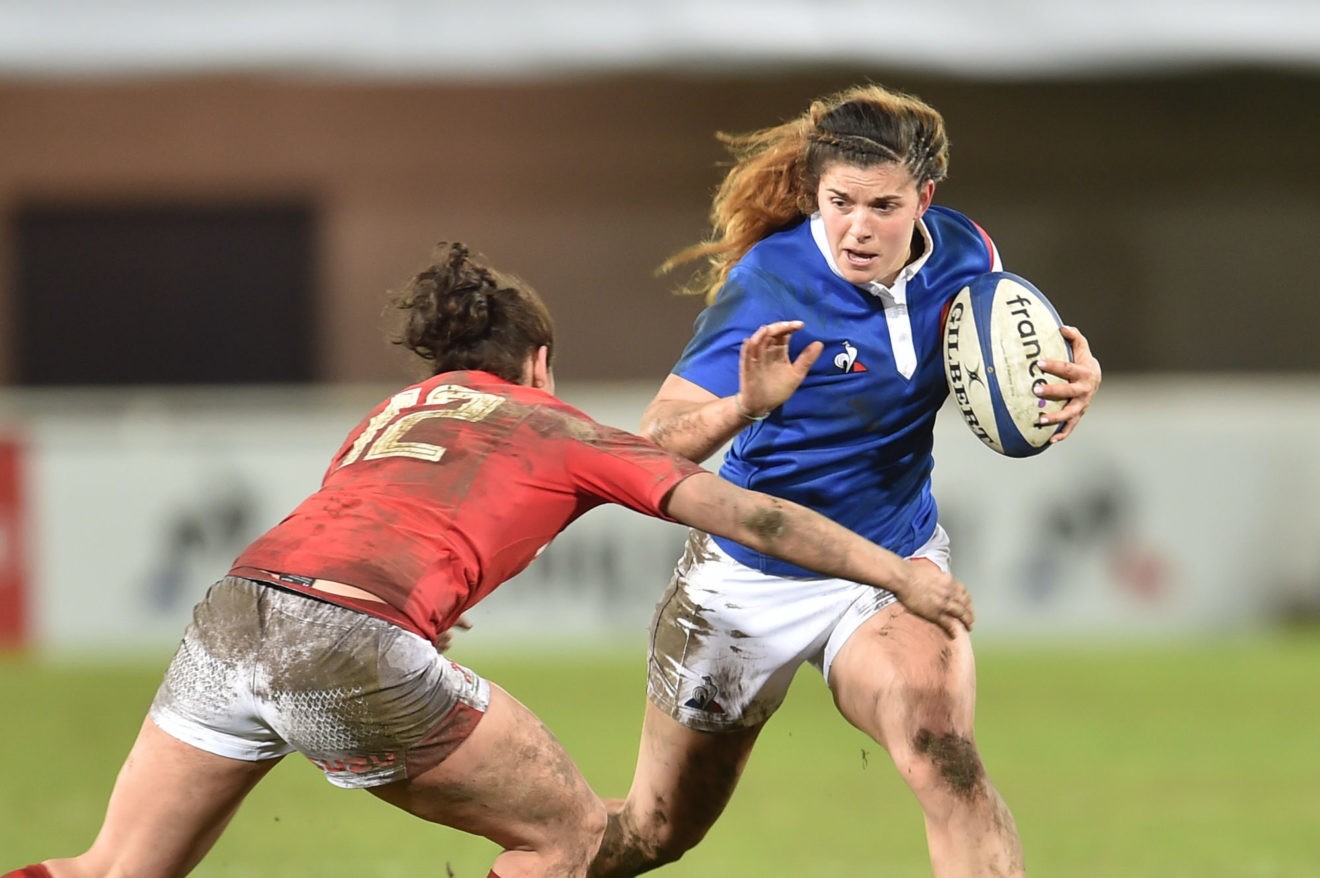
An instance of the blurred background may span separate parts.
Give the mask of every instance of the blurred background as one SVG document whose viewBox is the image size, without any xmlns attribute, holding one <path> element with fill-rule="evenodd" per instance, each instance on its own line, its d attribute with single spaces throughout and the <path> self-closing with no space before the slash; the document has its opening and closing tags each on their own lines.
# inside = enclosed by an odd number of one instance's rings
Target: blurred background
<svg viewBox="0 0 1320 878">
<path fill-rule="evenodd" d="M 1314 293 L 1320 270 L 1320 7 L 1311 2 L 1016 2 L 987 7 L 965 0 L 908 5 L 848 1 L 489 2 L 45 2 L 0 2 L 0 502 L 4 502 L 0 632 L 8 646 L 57 653 L 172 644 L 193 600 L 247 541 L 313 488 L 331 451 L 369 405 L 412 374 L 386 336 L 383 295 L 423 265 L 435 240 L 461 240 L 538 287 L 558 318 L 561 395 L 605 421 L 630 428 L 682 348 L 700 306 L 654 272 L 667 255 L 704 235 L 708 201 L 725 158 L 714 135 L 770 125 L 800 113 L 812 98 L 866 80 L 914 92 L 944 112 L 953 140 L 951 176 L 936 195 L 989 229 L 1011 270 L 1031 278 L 1088 337 L 1106 369 L 1105 391 L 1074 440 L 1033 461 L 1003 461 L 979 446 L 952 415 L 943 419 L 936 480 L 959 571 L 976 591 L 985 636 L 1210 632 L 1309 616 L 1320 602 L 1320 474 L 1314 437 L 1320 426 L 1320 297 Z M 548 628 L 638 640 L 683 535 L 614 509 L 590 514 L 522 578 L 532 586 L 491 602 L 486 636 L 532 636 Z M 567 599 L 593 594 L 586 610 Z"/>
<path fill-rule="evenodd" d="M 415 375 L 387 338 L 384 295 L 424 265 L 436 240 L 460 240 L 533 283 L 557 316 L 559 394 L 601 420 L 630 429 L 686 342 L 700 306 L 654 270 L 669 254 L 705 235 L 708 203 L 725 159 L 714 133 L 752 130 L 799 115 L 813 98 L 867 80 L 916 93 L 944 112 L 952 137 L 951 175 L 935 197 L 975 218 L 995 239 L 1008 269 L 1030 278 L 1090 340 L 1106 371 L 1098 401 L 1071 440 L 1027 461 L 996 457 L 947 409 L 937 429 L 935 486 L 958 572 L 977 599 L 979 750 L 1016 816 L 1036 876 L 1307 878 L 1319 874 L 1320 582 L 1320 295 L 1320 5 L 1312 0 L 926 0 L 918 4 L 870 0 L 431 0 L 0 0 L 0 706 L 6 782 L 0 786 L 0 869 L 74 852 L 95 835 L 109 787 L 197 599 L 246 544 L 315 488 L 334 449 L 369 408 Z M 478 611 L 450 654 L 507 687 L 546 720 L 603 796 L 628 789 L 643 701 L 647 624 L 685 537 L 681 530 L 609 507 L 590 512 Z M 919 811 L 875 744 L 839 720 L 819 679 L 801 680 L 761 738 L 736 801 L 702 845 L 664 875 L 930 875 Z M 259 874 L 485 875 L 495 847 L 334 791 L 306 766 L 271 773 L 197 874 L 237 878 Z"/>
</svg>

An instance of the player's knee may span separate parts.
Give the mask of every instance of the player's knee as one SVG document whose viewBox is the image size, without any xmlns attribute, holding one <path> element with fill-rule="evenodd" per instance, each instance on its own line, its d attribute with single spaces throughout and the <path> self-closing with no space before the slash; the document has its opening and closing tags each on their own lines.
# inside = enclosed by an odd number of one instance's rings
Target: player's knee
<svg viewBox="0 0 1320 878">
<path fill-rule="evenodd" d="M 675 862 L 698 843 L 704 835 L 706 827 L 692 827 L 686 825 L 660 807 L 640 814 L 633 809 L 625 808 L 611 815 L 592 876 L 636 875 Z"/>
<path fill-rule="evenodd" d="M 597 802 L 597 807 L 567 809 L 555 819 L 544 824 L 542 833 L 527 840 L 524 848 L 504 851 L 497 859 L 492 870 L 497 874 L 518 874 L 575 875 L 584 874 L 600 848 L 606 832 L 608 817 L 603 803 Z"/>
<path fill-rule="evenodd" d="M 609 822 L 609 817 L 606 807 L 602 801 L 585 816 L 583 822 L 583 833 L 592 851 L 597 849 L 606 832 Z"/>
<path fill-rule="evenodd" d="M 608 826 L 608 815 L 604 804 L 598 801 L 594 807 L 587 808 L 575 815 L 553 836 L 555 844 L 563 849 L 565 859 L 572 862 L 588 863 L 600 847 Z"/>
<path fill-rule="evenodd" d="M 651 843 L 647 852 L 650 867 L 656 867 L 676 862 L 688 851 L 695 847 L 705 835 L 705 828 L 684 827 L 668 821 L 663 825 L 654 828 L 651 837 Z"/>
<path fill-rule="evenodd" d="M 940 731 L 922 726 L 913 734 L 901 756 L 897 758 L 900 771 L 919 798 L 925 803 L 933 799 L 969 801 L 983 795 L 986 777 L 983 765 L 975 745 L 970 736 L 951 730 Z"/>
</svg>

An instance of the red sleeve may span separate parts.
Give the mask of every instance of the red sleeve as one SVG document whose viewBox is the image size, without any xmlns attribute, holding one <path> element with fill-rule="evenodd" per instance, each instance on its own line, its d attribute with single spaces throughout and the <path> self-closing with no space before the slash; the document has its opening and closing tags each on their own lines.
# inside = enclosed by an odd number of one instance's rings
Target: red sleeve
<svg viewBox="0 0 1320 878">
<path fill-rule="evenodd" d="M 987 251 L 988 263 L 987 272 L 1003 271 L 1003 265 L 1002 260 L 995 244 L 987 232 L 978 224 L 972 221 L 972 223 L 980 237 Z"/>
<path fill-rule="evenodd" d="M 628 432 L 586 420 L 594 429 L 590 435 L 581 435 L 569 446 L 567 470 L 576 488 L 586 494 L 668 521 L 675 521 L 661 509 L 663 501 L 678 483 L 694 474 L 705 471 L 701 466 L 663 449 L 648 440 Z"/>
</svg>

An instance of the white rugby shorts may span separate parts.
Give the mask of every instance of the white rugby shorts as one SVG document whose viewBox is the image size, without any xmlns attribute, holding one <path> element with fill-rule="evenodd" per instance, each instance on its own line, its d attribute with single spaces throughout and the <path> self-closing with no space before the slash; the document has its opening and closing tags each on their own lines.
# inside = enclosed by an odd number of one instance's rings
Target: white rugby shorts
<svg viewBox="0 0 1320 878">
<path fill-rule="evenodd" d="M 332 784 L 346 788 L 365 788 L 415 776 L 442 762 L 471 732 L 489 706 L 489 683 L 473 672 L 444 658 L 428 640 L 379 618 L 271 585 L 229 576 L 213 585 L 198 606 L 148 713 L 157 726 L 175 738 L 213 754 L 248 761 L 272 760 L 297 750 L 323 771 Z"/>
<path fill-rule="evenodd" d="M 758 572 L 734 560 L 703 532 L 690 531 L 686 550 L 657 609 L 651 629 L 647 695 L 654 704 L 686 727 L 706 732 L 751 727 L 767 720 L 782 703 L 795 673 L 804 662 L 812 664 L 827 680 L 831 664 L 846 641 L 865 621 L 897 600 L 891 592 L 842 579 L 785 577 Z M 939 525 L 930 539 L 909 557 L 928 559 L 947 572 L 950 558 L 948 534 Z"/>
</svg>

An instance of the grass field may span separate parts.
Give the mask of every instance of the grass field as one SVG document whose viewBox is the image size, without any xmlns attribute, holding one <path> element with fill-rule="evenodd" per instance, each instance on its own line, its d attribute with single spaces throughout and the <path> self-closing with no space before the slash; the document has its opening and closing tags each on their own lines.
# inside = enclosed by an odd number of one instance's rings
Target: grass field
<svg viewBox="0 0 1320 878">
<path fill-rule="evenodd" d="M 1320 875 L 1320 631 L 1302 631 L 1216 643 L 1088 649 L 981 649 L 978 737 L 987 767 L 1018 818 L 1032 875 L 1074 878 L 1303 877 Z M 877 747 L 838 718 L 816 673 L 801 673 L 788 702 L 764 733 L 731 808 L 703 845 L 659 876 L 928 876 L 919 811 Z M 92 838 L 113 779 L 154 691 L 167 656 L 157 661 L 95 668 L 0 660 L 0 744 L 7 762 L 0 797 L 0 868 L 78 851 Z M 334 789 L 305 761 L 291 757 L 255 791 L 197 876 L 291 875 L 483 878 L 495 851 L 488 842 L 417 821 L 361 793 Z M 452 653 L 511 690 L 547 720 L 603 795 L 622 794 L 631 776 L 642 703 L 643 665 L 639 654 L 520 657 L 460 649 Z"/>
</svg>

